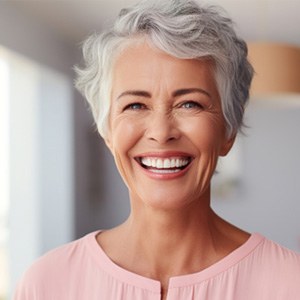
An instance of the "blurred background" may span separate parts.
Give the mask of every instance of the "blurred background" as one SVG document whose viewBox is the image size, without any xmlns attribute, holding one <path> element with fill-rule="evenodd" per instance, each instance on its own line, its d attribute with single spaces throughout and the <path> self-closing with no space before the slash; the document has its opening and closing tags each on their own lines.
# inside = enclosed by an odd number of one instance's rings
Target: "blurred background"
<svg viewBox="0 0 300 300">
<path fill-rule="evenodd" d="M 111 156 L 97 133 L 88 107 L 73 86 L 74 74 L 72 65 L 81 63 L 80 43 L 92 32 L 100 32 L 110 24 L 121 8 L 133 4 L 137 0 L 55 1 L 1 0 L 0 5 L 0 300 L 8 299 L 25 269 L 38 257 L 50 249 L 80 237 L 93 230 L 109 228 L 121 222 L 129 215 L 129 205 L 127 191 L 118 175 Z M 243 136 L 239 136 L 232 152 L 227 158 L 221 161 L 214 179 L 213 194 L 213 206 L 216 211 L 235 224 L 251 232 L 258 232 L 296 251 L 300 251 L 300 178 L 299 174 L 300 166 L 300 87 L 300 76 L 288 75 L 283 76 L 287 82 L 295 81 L 296 88 L 275 91 L 267 89 L 266 93 L 252 93 L 245 120 L 248 126 Z M 221 5 L 235 21 L 237 30 L 249 43 L 264 42 L 276 45 L 287 45 L 299 51 L 300 42 L 299 27 L 300 0 L 215 0 L 202 2 Z M 275 60 L 273 74 L 284 74 Z M 260 52 L 263 62 L 269 58 L 269 52 Z M 300 56 L 296 55 L 291 65 L 299 66 Z"/>
</svg>

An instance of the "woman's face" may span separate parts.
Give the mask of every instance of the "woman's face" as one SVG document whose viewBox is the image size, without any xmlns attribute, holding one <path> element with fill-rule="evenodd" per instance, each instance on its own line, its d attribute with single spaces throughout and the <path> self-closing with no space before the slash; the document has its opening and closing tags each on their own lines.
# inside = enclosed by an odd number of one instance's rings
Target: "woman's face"
<svg viewBox="0 0 300 300">
<path fill-rule="evenodd" d="M 137 205 L 143 203 L 154 208 L 169 209 L 177 209 L 200 200 L 202 196 L 206 194 L 219 156 L 227 154 L 233 141 L 226 139 L 224 119 L 218 94 L 209 61 L 187 60 L 178 59 L 170 56 L 145 44 L 140 44 L 126 49 L 116 61 L 113 72 L 112 99 L 110 115 L 110 134 L 106 141 L 114 156 L 118 168 L 129 189 L 132 203 Z"/>
</svg>

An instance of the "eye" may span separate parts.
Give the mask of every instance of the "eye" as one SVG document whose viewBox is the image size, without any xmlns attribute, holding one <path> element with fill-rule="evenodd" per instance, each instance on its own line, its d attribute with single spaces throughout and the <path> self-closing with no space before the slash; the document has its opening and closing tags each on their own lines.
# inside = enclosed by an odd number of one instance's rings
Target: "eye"
<svg viewBox="0 0 300 300">
<path fill-rule="evenodd" d="M 195 101 L 187 101 L 183 103 L 179 106 L 182 108 L 189 109 L 201 109 L 204 107 L 201 104 Z"/>
<path fill-rule="evenodd" d="M 124 112 L 126 110 L 139 110 L 144 109 L 147 107 L 144 104 L 140 103 L 132 103 L 128 105 L 124 108 Z"/>
</svg>

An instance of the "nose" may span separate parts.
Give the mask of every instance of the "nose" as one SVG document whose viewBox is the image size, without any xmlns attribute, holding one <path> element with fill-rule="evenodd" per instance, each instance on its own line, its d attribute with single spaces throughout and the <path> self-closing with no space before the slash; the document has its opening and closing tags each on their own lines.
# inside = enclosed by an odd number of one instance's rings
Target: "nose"
<svg viewBox="0 0 300 300">
<path fill-rule="evenodd" d="M 171 141 L 178 140 L 180 137 L 180 131 L 178 127 L 178 125 L 174 117 L 168 113 L 164 112 L 156 112 L 151 115 L 151 119 L 149 121 L 146 132 L 146 136 L 149 140 L 154 141 L 160 144 L 164 144 L 169 142 Z"/>
</svg>

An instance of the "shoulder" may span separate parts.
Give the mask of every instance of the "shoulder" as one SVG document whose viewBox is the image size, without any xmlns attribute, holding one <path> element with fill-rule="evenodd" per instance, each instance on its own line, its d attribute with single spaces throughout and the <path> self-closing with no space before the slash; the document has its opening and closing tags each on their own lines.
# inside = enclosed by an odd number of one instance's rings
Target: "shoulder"
<svg viewBox="0 0 300 300">
<path fill-rule="evenodd" d="M 48 252 L 36 260 L 23 275 L 17 286 L 14 299 L 18 300 L 21 299 L 41 299 L 41 294 L 48 293 L 52 288 L 57 292 L 63 293 L 63 291 L 68 283 L 68 278 L 70 278 L 70 274 L 76 274 L 79 269 L 85 264 L 88 257 L 87 252 L 88 237 L 96 233 L 92 233 L 84 237 L 59 247 Z"/>
<path fill-rule="evenodd" d="M 281 245 L 277 243 L 266 238 L 264 238 L 262 243 L 259 249 L 258 253 L 262 262 L 264 261 L 270 263 L 274 264 L 274 266 L 289 268 L 296 271 L 300 272 L 300 254 Z"/>
<path fill-rule="evenodd" d="M 70 266 L 73 261 L 78 259 L 83 254 L 84 250 L 84 238 L 82 238 L 69 243 L 54 249 L 48 252 L 36 260 L 26 272 L 25 275 L 29 278 L 40 278 L 41 274 L 47 275 L 51 274 L 54 270 L 56 274 L 59 271 L 64 271 L 69 264 Z"/>
<path fill-rule="evenodd" d="M 300 279 L 300 255 L 294 251 L 282 246 L 275 242 L 263 237 L 261 241 L 253 252 L 246 260 L 245 270 L 248 270 L 248 277 L 250 274 L 251 281 L 248 282 L 249 285 L 254 284 L 253 288 L 259 288 L 261 292 L 267 288 L 267 293 L 269 293 L 271 287 L 276 287 L 276 295 L 285 295 L 286 299 L 294 299 L 294 295 L 300 293 L 300 287 L 299 283 Z M 286 297 L 288 294 L 290 298 Z"/>
</svg>

